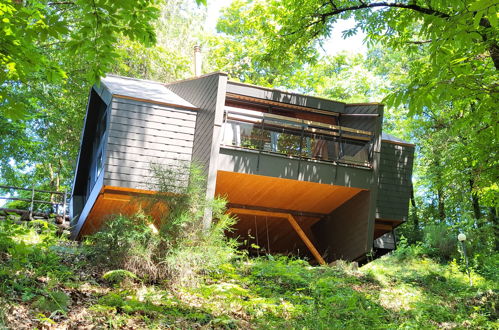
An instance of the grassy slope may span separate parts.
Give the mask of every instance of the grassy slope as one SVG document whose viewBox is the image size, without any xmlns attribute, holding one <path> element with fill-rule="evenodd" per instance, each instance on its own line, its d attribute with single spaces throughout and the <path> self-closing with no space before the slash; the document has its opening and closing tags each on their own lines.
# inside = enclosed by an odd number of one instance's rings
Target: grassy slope
<svg viewBox="0 0 499 330">
<path fill-rule="evenodd" d="M 85 326 L 132 328 L 164 328 L 168 327 L 189 328 L 205 327 L 256 328 L 409 328 L 499 328 L 497 320 L 498 285 L 474 275 L 474 287 L 469 287 L 468 278 L 452 265 L 441 265 L 430 259 L 412 256 L 408 253 L 382 258 L 356 270 L 342 263 L 333 267 L 311 267 L 304 261 L 269 257 L 240 261 L 226 265 L 217 273 L 207 274 L 199 281 L 181 286 L 170 283 L 148 285 L 129 277 L 119 283 L 102 279 L 102 270 L 90 267 L 81 248 L 70 243 L 56 240 L 51 233 L 41 225 L 37 232 L 14 226 L 0 228 L 0 327 L 16 328 L 51 327 L 57 328 Z M 123 273 L 115 272 L 111 278 L 118 278 Z"/>
</svg>

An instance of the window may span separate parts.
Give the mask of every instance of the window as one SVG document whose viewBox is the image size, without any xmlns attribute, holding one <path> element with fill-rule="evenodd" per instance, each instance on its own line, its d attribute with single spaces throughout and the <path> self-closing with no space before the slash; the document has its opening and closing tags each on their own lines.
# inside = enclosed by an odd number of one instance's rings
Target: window
<svg viewBox="0 0 499 330">
<path fill-rule="evenodd" d="M 96 162 L 96 173 L 95 179 L 96 181 L 102 171 L 103 165 L 103 161 L 102 148 L 99 152 Z"/>
</svg>

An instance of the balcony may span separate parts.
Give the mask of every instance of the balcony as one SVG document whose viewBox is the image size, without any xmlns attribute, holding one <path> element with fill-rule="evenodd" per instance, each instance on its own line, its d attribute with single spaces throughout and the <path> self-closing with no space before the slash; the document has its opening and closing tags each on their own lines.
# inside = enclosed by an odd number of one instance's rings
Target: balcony
<svg viewBox="0 0 499 330">
<path fill-rule="evenodd" d="M 224 117 L 222 146 L 245 150 L 250 150 L 260 153 L 282 155 L 291 158 L 352 165 L 357 167 L 372 168 L 374 134 L 371 132 L 334 125 L 248 110 L 226 106 Z"/>
</svg>

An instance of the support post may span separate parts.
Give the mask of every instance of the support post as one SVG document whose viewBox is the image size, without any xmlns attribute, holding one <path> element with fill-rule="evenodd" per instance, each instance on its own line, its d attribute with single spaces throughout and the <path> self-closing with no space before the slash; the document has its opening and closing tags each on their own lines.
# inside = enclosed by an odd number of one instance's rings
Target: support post
<svg viewBox="0 0 499 330">
<path fill-rule="evenodd" d="M 294 229 L 310 251 L 319 264 L 325 265 L 326 263 L 320 254 L 300 226 L 296 221 L 292 214 L 287 213 L 275 212 L 271 212 L 259 210 L 246 209 L 240 208 L 231 208 L 227 211 L 230 213 L 241 214 L 246 214 L 258 216 L 265 216 L 281 218 L 287 219 L 291 225 L 293 229 Z"/>
<path fill-rule="evenodd" d="M 67 196 L 66 192 L 64 192 L 63 197 L 63 204 L 62 211 L 63 221 L 66 221 L 66 214 L 67 200 Z"/>
<path fill-rule="evenodd" d="M 34 207 L 34 202 L 35 190 L 33 185 L 32 190 L 31 199 L 29 215 L 29 219 L 31 220 L 32 218 Z"/>
<path fill-rule="evenodd" d="M 296 221 L 292 214 L 288 214 L 287 217 L 288 220 L 291 225 L 311 252 L 316 260 L 322 265 L 325 265 L 326 263 L 311 241 L 309 239 L 298 223 Z"/>
</svg>

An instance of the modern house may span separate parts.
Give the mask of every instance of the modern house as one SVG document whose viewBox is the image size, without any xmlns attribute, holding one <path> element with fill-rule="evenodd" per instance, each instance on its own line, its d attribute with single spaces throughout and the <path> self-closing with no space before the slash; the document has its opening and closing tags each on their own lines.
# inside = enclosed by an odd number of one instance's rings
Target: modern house
<svg viewBox="0 0 499 330">
<path fill-rule="evenodd" d="M 204 167 L 207 178 L 207 197 L 224 196 L 229 200 L 229 211 L 239 218 L 234 234 L 247 243 L 249 249 L 255 244 L 268 253 L 284 253 L 305 256 L 320 263 L 341 259 L 363 261 L 373 248 L 387 251 L 394 248 L 393 229 L 407 220 L 410 193 L 414 145 L 382 133 L 383 105 L 376 103 L 350 104 L 229 81 L 225 73 L 214 73 L 168 84 L 114 76 L 105 77 L 90 93 L 72 195 L 73 238 L 96 232 L 108 214 L 127 212 L 128 201 L 136 195 L 150 193 L 150 163 L 170 164 L 180 161 L 195 161 Z"/>
</svg>

